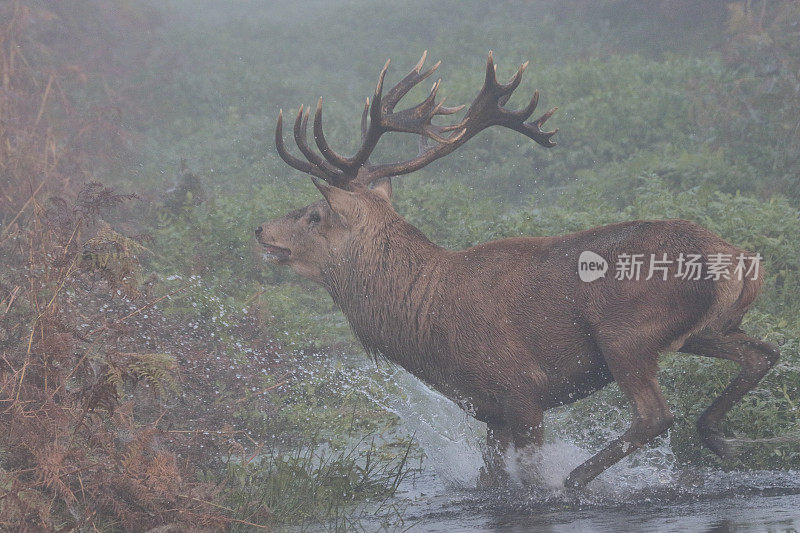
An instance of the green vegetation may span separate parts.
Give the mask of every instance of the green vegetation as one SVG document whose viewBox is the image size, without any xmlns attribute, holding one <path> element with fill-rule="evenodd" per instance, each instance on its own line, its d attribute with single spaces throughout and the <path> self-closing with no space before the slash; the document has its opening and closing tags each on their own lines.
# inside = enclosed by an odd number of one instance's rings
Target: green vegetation
<svg viewBox="0 0 800 533">
<path fill-rule="evenodd" d="M 371 398 L 398 393 L 388 372 L 337 354 L 359 352 L 345 319 L 323 290 L 282 268 L 263 265 L 251 232 L 260 223 L 319 198 L 309 179 L 284 165 L 273 148 L 273 130 L 279 107 L 291 118 L 298 107 L 325 95 L 327 138 L 342 152 L 355 148 L 363 97 L 371 95 L 379 67 L 391 56 L 390 83 L 400 78 L 427 48 L 431 62 L 441 59 L 442 91 L 451 105 L 470 102 L 481 83 L 486 52 L 493 49 L 501 80 L 530 58 L 525 81 L 509 106 L 523 105 L 524 96 L 540 89 L 540 109 L 560 108 L 548 123 L 560 128 L 556 147 L 546 150 L 508 130 L 486 131 L 451 156 L 415 174 L 395 179 L 395 208 L 439 245 L 457 248 L 507 236 L 559 234 L 622 220 L 677 217 L 696 221 L 735 244 L 763 254 L 766 268 L 765 291 L 742 325 L 746 331 L 781 345 L 783 360 L 729 416 L 725 430 L 747 438 L 773 438 L 725 468 L 800 468 L 800 433 L 800 38 L 800 2 L 743 2 L 653 2 L 658 8 L 644 9 L 634 0 L 577 0 L 566 6 L 544 1 L 514 2 L 491 7 L 480 1 L 402 2 L 356 0 L 273 2 L 176 0 L 158 5 L 100 10 L 108 20 L 126 14 L 122 45 L 103 33 L 110 66 L 52 90 L 71 104 L 56 112 L 47 107 L 49 70 L 42 68 L 21 87 L 32 94 L 24 115 L 42 137 L 36 149 L 49 155 L 50 124 L 60 124 L 68 156 L 57 170 L 64 187 L 48 184 L 41 194 L 65 195 L 87 175 L 144 199 L 125 210 L 102 214 L 115 230 L 85 230 L 85 240 L 50 249 L 44 244 L 63 238 L 57 228 L 33 247 L 45 259 L 54 251 L 80 259 L 91 246 L 123 248 L 133 265 L 112 280 L 109 265 L 83 265 L 109 287 L 128 288 L 135 308 L 158 301 L 125 332 L 125 359 L 95 340 L 85 351 L 92 363 L 107 365 L 115 387 L 106 418 L 94 414 L 94 425 L 109 424 L 119 403 L 136 399 L 148 382 L 159 398 L 129 417 L 131 428 L 178 436 L 195 429 L 221 433 L 223 440 L 182 441 L 171 449 L 193 466 L 180 475 L 202 483 L 179 488 L 195 496 L 188 516 L 163 501 L 175 488 L 163 481 L 145 513 L 131 504 L 123 517 L 111 503 L 94 510 L 75 497 L 83 488 L 72 469 L 53 471 L 63 487 L 13 475 L 42 465 L 6 460 L 10 449 L 0 449 L 0 487 L 24 482 L 26 516 L 0 501 L 0 516 L 14 524 L 110 528 L 169 519 L 190 528 L 322 523 L 341 530 L 370 503 L 386 501 L 421 453 L 395 419 Z M 693 426 L 698 414 L 735 374 L 734 364 L 671 353 L 664 359 L 662 383 L 677 417 L 670 444 L 681 464 L 698 465 L 719 461 L 700 445 Z M 55 265 L 38 295 L 18 312 L 27 277 L 0 272 L 0 343 L 17 369 L 27 364 L 33 333 L 41 324 L 35 302 L 99 298 L 71 278 L 74 268 Z M 51 171 L 48 155 L 31 171 L 4 162 L 28 160 L 25 150 L 9 155 L 4 148 L 0 183 L 15 183 L 0 199 L 0 244 L 16 247 L 18 227 L 41 229 L 45 203 L 27 180 Z M 613 385 L 568 410 L 590 446 L 610 428 L 624 428 L 624 400 Z M 98 42 L 86 38 L 77 46 L 30 47 L 32 65 L 88 63 Z M 91 116 L 108 96 L 123 116 L 105 121 L 116 129 L 81 137 L 83 124 L 60 123 L 81 114 Z M 146 456 L 149 465 L 163 466 L 157 447 L 114 446 L 123 430 L 114 427 L 103 449 L 109 458 Z M 204 195 L 167 196 L 182 158 L 203 184 Z M 96 1 L 55 10 L 73 34 L 92 35 L 83 25 Z M 378 160 L 401 159 L 416 151 L 416 139 L 397 136 L 379 148 Z M 71 343 L 63 343 L 64 368 L 84 368 Z M 46 20 L 42 2 L 19 0 L 42 21 Z M 142 466 L 135 490 L 152 490 L 148 470 Z M 127 320 L 130 309 L 112 299 L 115 320 Z M 20 387 L 25 376 L 3 370 L 2 379 Z M 206 443 L 212 460 L 196 460 L 198 442 Z M 83 398 L 70 404 L 69 417 L 84 411 Z M 139 233 L 149 236 L 139 244 L 122 236 Z M 97 494 L 103 494 L 103 470 L 97 470 Z M 176 469 L 163 468 L 163 480 L 177 478 Z M 25 324 L 24 334 L 8 325 L 13 319 Z M 24 261 L 13 260 L 8 267 L 26 271 Z M 425 93 L 421 87 L 407 97 L 410 103 Z"/>
<path fill-rule="evenodd" d="M 187 157 L 204 178 L 213 199 L 180 219 L 155 228 L 159 272 L 177 272 L 207 268 L 200 274 L 213 290 L 238 305 L 253 294 L 274 337 L 298 346 L 354 346 L 343 319 L 323 291 L 276 267 L 259 268 L 250 247 L 250 230 L 255 224 L 317 199 L 310 181 L 281 163 L 270 140 L 278 107 L 292 115 L 296 106 L 326 96 L 326 122 L 336 146 L 353 149 L 361 103 L 386 56 L 392 58 L 390 80 L 399 78 L 425 48 L 433 60 L 442 59 L 443 92 L 451 103 L 469 102 L 480 83 L 486 50 L 494 49 L 501 76 L 510 76 L 518 62 L 532 59 L 521 93 L 541 90 L 541 109 L 560 106 L 552 124 L 559 127 L 558 146 L 548 151 L 507 131 L 486 131 L 453 156 L 415 174 L 395 179 L 396 209 L 440 245 L 456 248 L 507 236 L 557 234 L 622 220 L 678 217 L 696 221 L 735 244 L 760 252 L 766 258 L 766 291 L 744 323 L 745 329 L 782 345 L 783 361 L 729 418 L 728 430 L 749 437 L 796 435 L 800 430 L 800 352 L 800 255 L 798 162 L 797 43 L 786 37 L 800 18 L 797 2 L 772 3 L 764 13 L 738 2 L 696 12 L 643 12 L 630 2 L 584 2 L 582 13 L 568 15 L 545 3 L 531 2 L 487 11 L 479 1 L 399 4 L 352 1 L 309 6 L 301 15 L 279 4 L 256 14 L 243 4 L 224 17 L 212 6 L 186 22 L 179 7 L 170 37 L 181 64 L 165 82 L 159 75 L 164 66 L 155 63 L 147 75 L 160 121 L 147 123 L 146 171 L 137 173 L 137 185 L 161 186 L 162 171 L 148 168 Z M 667 356 L 662 377 L 680 423 L 672 433 L 672 444 L 680 461 L 706 464 L 714 458 L 699 446 L 693 427 L 697 413 L 732 377 L 733 365 L 682 355 Z M 795 441 L 755 450 L 740 467 L 798 467 L 800 451 Z M 414 152 L 414 139 L 400 139 L 380 148 L 386 161 Z M 614 388 L 573 408 L 576 414 L 594 412 L 600 403 L 622 401 Z M 655 29 L 661 24 L 674 24 L 670 33 Z M 641 40 L 641 31 L 653 31 L 651 41 Z M 447 30 L 437 23 L 448 17 Z"/>
<path fill-rule="evenodd" d="M 379 445 L 373 439 L 368 442 L 360 442 L 352 448 L 326 452 L 327 446 L 313 437 L 301 448 L 262 454 L 257 463 L 233 463 L 229 465 L 227 482 L 234 488 L 228 495 L 228 505 L 236 511 L 234 515 L 253 519 L 253 501 L 270 510 L 267 520 L 287 523 L 325 524 L 330 530 L 344 531 L 351 530 L 357 519 L 368 513 L 374 516 L 384 516 L 385 524 L 390 525 L 401 518 L 389 500 L 409 474 L 408 462 L 412 457 L 412 439 Z M 373 502 L 368 511 L 363 501 Z M 397 450 L 393 453 L 387 453 L 387 449 Z"/>
</svg>

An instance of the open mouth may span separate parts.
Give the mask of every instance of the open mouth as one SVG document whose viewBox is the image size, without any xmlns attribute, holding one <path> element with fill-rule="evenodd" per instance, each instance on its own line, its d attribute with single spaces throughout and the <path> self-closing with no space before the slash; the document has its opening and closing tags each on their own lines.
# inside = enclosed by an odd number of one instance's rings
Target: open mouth
<svg viewBox="0 0 800 533">
<path fill-rule="evenodd" d="M 288 249 L 273 245 L 265 244 L 264 247 L 264 258 L 268 260 L 276 261 L 278 262 L 287 260 L 291 256 L 291 251 Z"/>
</svg>

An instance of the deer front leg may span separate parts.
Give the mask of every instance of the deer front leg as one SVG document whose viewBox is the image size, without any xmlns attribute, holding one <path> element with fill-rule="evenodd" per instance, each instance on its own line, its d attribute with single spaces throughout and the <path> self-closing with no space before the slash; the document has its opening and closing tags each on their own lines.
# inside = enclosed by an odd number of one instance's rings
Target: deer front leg
<svg viewBox="0 0 800 533">
<path fill-rule="evenodd" d="M 508 419 L 514 422 L 501 423 L 487 423 L 487 441 L 484 456 L 485 467 L 481 468 L 478 483 L 478 487 L 491 487 L 499 485 L 507 481 L 509 476 L 507 470 L 504 456 L 509 447 L 513 444 L 515 450 L 520 450 L 532 445 L 540 446 L 543 442 L 543 411 L 538 408 L 530 408 L 524 412 L 508 414 Z"/>
<path fill-rule="evenodd" d="M 508 478 L 508 474 L 505 467 L 505 461 L 503 456 L 513 441 L 513 437 L 511 429 L 505 424 L 493 423 L 487 423 L 487 428 L 486 447 L 483 454 L 483 458 L 485 465 L 481 469 L 479 474 L 478 483 L 478 488 L 485 488 L 494 487 L 503 484 Z"/>
</svg>

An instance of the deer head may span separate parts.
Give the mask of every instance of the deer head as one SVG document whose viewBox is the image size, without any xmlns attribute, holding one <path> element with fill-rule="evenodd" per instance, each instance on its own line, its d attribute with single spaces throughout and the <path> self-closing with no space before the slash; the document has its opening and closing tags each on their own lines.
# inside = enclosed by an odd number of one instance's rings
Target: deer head
<svg viewBox="0 0 800 533">
<path fill-rule="evenodd" d="M 258 240 L 264 247 L 266 260 L 287 265 L 300 275 L 324 284 L 325 272 L 343 263 L 349 246 L 356 240 L 372 240 L 401 219 L 391 206 L 391 177 L 411 173 L 452 152 L 485 128 L 497 125 L 512 129 L 548 148 L 556 144 L 550 139 L 557 131 L 542 131 L 541 126 L 554 113 L 555 107 L 532 122 L 526 122 L 537 107 L 538 90 L 525 108 L 516 111 L 506 110 L 504 106 L 520 83 L 528 62 L 522 65 L 507 84 L 498 83 L 491 51 L 488 56 L 484 84 L 461 121 L 447 125 L 432 124 L 435 116 L 456 114 L 466 106 L 444 107 L 444 99 L 436 101 L 441 79 L 434 84 L 427 98 L 413 107 L 395 111 L 397 104 L 415 86 L 435 72 L 440 62 L 423 71 L 427 51 L 414 68 L 384 95 L 382 90 L 389 64 L 388 60 L 380 73 L 372 101 L 367 99 L 361 119 L 361 145 L 351 157 L 342 156 L 331 148 L 323 132 L 322 98 L 318 100 L 313 123 L 313 135 L 319 154 L 308 145 L 307 133 L 310 110 L 301 106 L 296 117 L 293 130 L 295 141 L 305 160 L 292 156 L 285 147 L 282 134 L 283 112 L 278 117 L 275 138 L 278 153 L 288 165 L 309 175 L 324 199 L 266 223 L 256 229 Z M 373 165 L 369 160 L 382 135 L 388 132 L 401 132 L 419 135 L 419 153 L 411 160 Z"/>
</svg>

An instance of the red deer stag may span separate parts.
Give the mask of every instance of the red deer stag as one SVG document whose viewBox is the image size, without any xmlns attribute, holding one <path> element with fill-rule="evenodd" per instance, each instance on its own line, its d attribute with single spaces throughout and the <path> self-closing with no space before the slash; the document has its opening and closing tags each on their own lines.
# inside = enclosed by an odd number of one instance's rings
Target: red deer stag
<svg viewBox="0 0 800 533">
<path fill-rule="evenodd" d="M 310 112 L 301 106 L 294 124 L 294 139 L 306 161 L 289 154 L 283 142 L 281 111 L 274 136 L 278 153 L 288 165 L 309 175 L 324 198 L 255 229 L 267 259 L 323 285 L 342 310 L 366 351 L 393 361 L 452 399 L 471 406 L 475 417 L 488 425 L 485 477 L 497 481 L 503 474 L 502 452 L 512 444 L 517 448 L 543 443 L 543 411 L 587 396 L 615 380 L 633 407 L 633 422 L 628 430 L 570 473 L 564 485 L 580 489 L 613 464 L 667 430 L 674 420 L 657 382 L 659 353 L 677 351 L 736 361 L 741 371 L 696 423 L 704 444 L 723 458 L 734 452 L 736 440 L 724 438 L 719 425 L 726 412 L 759 382 L 780 356 L 777 347 L 747 335 L 738 328 L 745 312 L 760 291 L 761 278 L 734 276 L 735 264 L 712 267 L 704 261 L 700 277 L 680 276 L 690 263 L 684 258 L 738 257 L 758 266 L 759 256 L 734 247 L 702 227 L 684 220 L 656 220 L 624 222 L 555 237 L 501 239 L 454 252 L 435 245 L 393 210 L 390 177 L 410 173 L 450 153 L 483 130 L 496 125 L 512 129 L 549 148 L 556 132 L 541 129 L 555 109 L 528 123 L 539 99 L 536 91 L 526 108 L 514 112 L 503 107 L 521 81 L 526 62 L 506 85 L 498 82 L 490 51 L 483 86 L 460 122 L 437 126 L 431 119 L 459 112 L 464 106 L 446 107 L 436 101 L 439 80 L 424 101 L 410 108 L 394 111 L 401 99 L 440 65 L 422 71 L 425 55 L 407 76 L 384 94 L 383 87 L 388 61 L 381 71 L 372 101 L 367 100 L 361 121 L 361 147 L 349 158 L 332 150 L 323 132 L 322 99 L 317 104 L 312 131 L 319 154 L 309 147 L 306 133 Z M 596 253 L 612 265 L 631 257 L 680 258 L 650 279 L 603 275 L 590 282 L 579 278 L 579 258 L 583 251 Z M 420 135 L 420 153 L 409 161 L 379 164 L 368 161 L 380 138 L 389 131 Z"/>
</svg>

